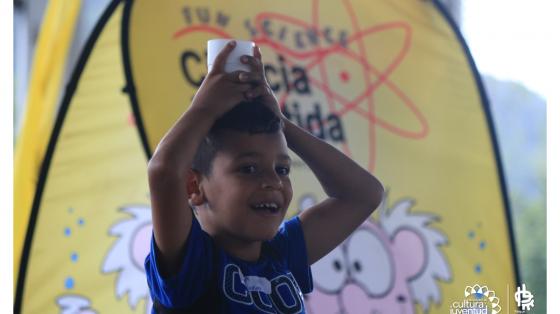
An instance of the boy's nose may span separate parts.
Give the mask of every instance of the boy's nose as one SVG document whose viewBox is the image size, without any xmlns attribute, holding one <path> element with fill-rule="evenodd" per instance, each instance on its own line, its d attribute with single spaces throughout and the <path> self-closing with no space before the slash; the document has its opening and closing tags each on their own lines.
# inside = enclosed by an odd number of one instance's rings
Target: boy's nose
<svg viewBox="0 0 560 314">
<path fill-rule="evenodd" d="M 261 185 L 263 189 L 281 189 L 282 187 L 282 181 L 279 176 L 275 173 L 271 174 L 268 174 L 263 176 Z"/>
</svg>

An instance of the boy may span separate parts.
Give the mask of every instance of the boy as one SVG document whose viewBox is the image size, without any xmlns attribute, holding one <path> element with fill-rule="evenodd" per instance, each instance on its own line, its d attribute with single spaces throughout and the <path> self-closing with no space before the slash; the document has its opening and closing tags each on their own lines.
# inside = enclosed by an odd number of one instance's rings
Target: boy
<svg viewBox="0 0 560 314">
<path fill-rule="evenodd" d="M 153 235 L 151 251 L 145 263 L 154 308 L 151 313 L 305 313 L 302 293 L 309 293 L 312 289 L 310 266 L 338 245 L 366 219 L 381 202 L 384 189 L 378 180 L 333 147 L 310 134 L 285 118 L 266 80 L 260 52 L 256 46 L 253 56 L 242 56 L 240 61 L 250 66 L 251 72 L 224 73 L 224 67 L 228 54 L 236 47 L 233 40 L 220 53 L 188 109 L 162 139 L 148 165 L 149 183 L 152 203 Z M 290 162 L 288 147 L 306 162 L 321 184 L 328 198 L 281 225 L 292 196 L 289 174 Z"/>
</svg>

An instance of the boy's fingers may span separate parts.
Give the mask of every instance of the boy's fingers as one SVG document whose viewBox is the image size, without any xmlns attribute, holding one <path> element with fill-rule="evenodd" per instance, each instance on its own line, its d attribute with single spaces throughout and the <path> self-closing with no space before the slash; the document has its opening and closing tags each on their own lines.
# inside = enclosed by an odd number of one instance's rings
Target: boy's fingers
<svg viewBox="0 0 560 314">
<path fill-rule="evenodd" d="M 262 85 L 259 85 L 245 92 L 245 96 L 249 99 L 254 99 L 267 94 L 268 93 L 268 89 L 266 86 Z"/>
<path fill-rule="evenodd" d="M 240 80 L 239 78 L 240 74 L 244 72 L 239 70 L 238 71 L 234 71 L 229 73 L 226 73 L 225 77 L 229 80 L 233 82 L 239 82 Z"/>
<path fill-rule="evenodd" d="M 245 55 L 241 57 L 241 62 L 245 64 L 248 64 L 251 69 L 252 72 L 257 72 L 259 73 L 263 71 L 263 67 L 261 61 L 255 57 L 247 55 Z"/>
<path fill-rule="evenodd" d="M 235 47 L 236 43 L 233 39 L 224 47 L 216 57 L 211 72 L 222 72 L 224 69 L 227 59 L 228 56 Z"/>
<path fill-rule="evenodd" d="M 227 79 L 231 81 L 237 83 L 248 84 L 257 85 L 255 84 L 260 84 L 263 82 L 263 78 L 262 74 L 255 72 L 249 72 L 240 70 L 232 72 L 226 74 Z"/>
<path fill-rule="evenodd" d="M 255 83 L 254 81 L 256 76 L 258 76 L 254 73 L 240 70 L 238 70 L 226 74 L 226 78 L 231 81 L 237 83 Z"/>
<path fill-rule="evenodd" d="M 239 75 L 237 77 L 239 81 L 243 83 L 247 83 L 258 84 L 262 82 L 262 76 L 260 73 L 254 72 L 250 72 L 240 71 Z"/>
<path fill-rule="evenodd" d="M 253 48 L 253 54 L 258 60 L 262 62 L 262 55 L 260 51 L 260 46 L 259 48 L 256 44 Z"/>
</svg>

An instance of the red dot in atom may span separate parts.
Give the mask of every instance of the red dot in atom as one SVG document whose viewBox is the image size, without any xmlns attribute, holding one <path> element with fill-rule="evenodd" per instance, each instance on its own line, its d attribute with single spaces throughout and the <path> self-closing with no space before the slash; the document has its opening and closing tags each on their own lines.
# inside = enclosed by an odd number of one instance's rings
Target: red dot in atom
<svg viewBox="0 0 560 314">
<path fill-rule="evenodd" d="M 339 75 L 340 78 L 343 82 L 347 82 L 350 78 L 350 76 L 348 72 L 346 71 L 341 71 Z"/>
</svg>

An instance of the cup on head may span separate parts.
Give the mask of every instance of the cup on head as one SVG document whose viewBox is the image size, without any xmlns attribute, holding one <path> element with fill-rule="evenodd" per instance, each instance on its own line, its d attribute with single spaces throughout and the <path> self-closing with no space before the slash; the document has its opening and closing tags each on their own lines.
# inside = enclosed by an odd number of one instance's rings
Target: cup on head
<svg viewBox="0 0 560 314">
<path fill-rule="evenodd" d="M 229 55 L 226 62 L 225 67 L 225 72 L 229 73 L 240 70 L 250 72 L 250 67 L 246 64 L 241 63 L 240 57 L 244 55 L 248 55 L 253 56 L 253 47 L 256 45 L 251 41 L 236 40 L 236 45 L 233 51 Z M 208 41 L 207 46 L 207 60 L 208 72 L 210 72 L 214 63 L 216 57 L 229 42 L 234 39 L 213 39 Z"/>
</svg>

